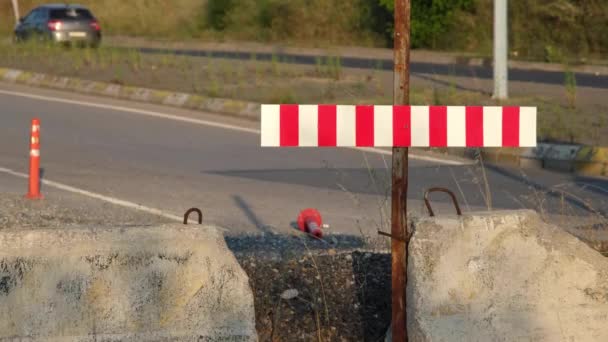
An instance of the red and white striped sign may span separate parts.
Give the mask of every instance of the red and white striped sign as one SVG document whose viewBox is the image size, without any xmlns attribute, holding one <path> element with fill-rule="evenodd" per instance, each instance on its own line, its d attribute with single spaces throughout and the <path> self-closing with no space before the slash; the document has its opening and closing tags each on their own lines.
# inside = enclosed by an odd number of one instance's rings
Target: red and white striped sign
<svg viewBox="0 0 608 342">
<path fill-rule="evenodd" d="M 536 107 L 426 106 L 359 106 L 337 105 L 262 105 L 261 116 L 261 145 L 265 147 L 441 147 L 536 147 Z"/>
</svg>

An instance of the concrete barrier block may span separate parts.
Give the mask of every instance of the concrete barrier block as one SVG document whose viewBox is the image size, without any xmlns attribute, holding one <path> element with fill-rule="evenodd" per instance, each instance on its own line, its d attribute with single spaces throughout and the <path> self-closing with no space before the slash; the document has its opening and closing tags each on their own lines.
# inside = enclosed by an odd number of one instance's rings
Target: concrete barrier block
<svg viewBox="0 0 608 342">
<path fill-rule="evenodd" d="M 152 91 L 148 89 L 144 88 L 136 88 L 131 96 L 131 99 L 139 101 L 147 102 L 150 99 Z"/>
<path fill-rule="evenodd" d="M 186 102 L 183 107 L 185 108 L 192 109 L 198 109 L 207 99 L 207 98 L 201 95 L 191 95 Z"/>
<path fill-rule="evenodd" d="M 103 95 L 114 97 L 119 97 L 119 96 L 121 92 L 122 86 L 117 84 L 107 84 L 105 89 L 103 91 Z"/>
<path fill-rule="evenodd" d="M 547 169 L 565 172 L 573 172 L 575 167 L 574 162 L 578 152 L 582 147 L 581 145 L 555 144 L 551 144 L 543 156 L 543 166 Z"/>
<path fill-rule="evenodd" d="M 171 93 L 163 102 L 163 104 L 168 105 L 180 107 L 184 105 L 188 100 L 190 96 L 190 94 L 182 93 Z"/>
<path fill-rule="evenodd" d="M 0 231 L 0 340 L 55 341 L 202 341 L 256 341 L 253 296 L 248 284 L 248 278 L 226 246 L 222 235 L 215 227 L 203 226 L 166 225 L 154 227 L 76 229 Z"/>
<path fill-rule="evenodd" d="M 48 80 L 47 85 L 53 88 L 60 89 L 65 89 L 67 88 L 71 78 L 65 77 L 55 76 L 57 77 L 52 77 Z"/>
<path fill-rule="evenodd" d="M 23 72 L 19 70 L 14 70 L 10 69 L 6 71 L 5 71 L 3 76 L 3 80 L 6 81 L 15 83 L 19 77 L 23 74 Z"/>
<path fill-rule="evenodd" d="M 515 166 L 520 166 L 520 153 L 521 153 L 519 148 L 487 148 L 482 150 L 482 155 L 485 162 L 497 164 L 505 164 Z"/>
<path fill-rule="evenodd" d="M 536 147 L 532 148 L 521 148 L 519 166 L 523 168 L 532 168 L 530 169 L 539 168 L 543 168 L 543 161 L 544 157 L 548 150 L 551 145 L 543 143 L 538 143 Z"/>
<path fill-rule="evenodd" d="M 47 75 L 39 73 L 34 73 L 31 78 L 28 79 L 25 83 L 29 85 L 36 86 L 37 86 L 41 85 L 44 81 Z"/>
<path fill-rule="evenodd" d="M 580 174 L 596 176 L 608 176 L 608 147 L 592 147 L 586 146 L 579 150 L 575 159 L 575 171 Z"/>
<path fill-rule="evenodd" d="M 410 341 L 608 341 L 608 259 L 562 229 L 545 223 L 533 211 L 507 211 L 420 219 L 412 222 L 414 233 L 409 247 L 410 257 L 408 268 L 408 326 Z"/>
</svg>

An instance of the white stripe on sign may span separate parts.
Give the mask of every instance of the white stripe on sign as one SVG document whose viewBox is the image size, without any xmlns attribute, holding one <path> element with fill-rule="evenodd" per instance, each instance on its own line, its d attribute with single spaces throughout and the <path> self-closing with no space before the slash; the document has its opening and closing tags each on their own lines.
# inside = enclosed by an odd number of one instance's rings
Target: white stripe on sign
<svg viewBox="0 0 608 342">
<path fill-rule="evenodd" d="M 356 106 L 351 106 L 337 105 L 337 146 L 356 146 Z"/>
<path fill-rule="evenodd" d="M 466 147 L 466 111 L 465 107 L 461 106 L 448 106 L 447 109 L 447 142 L 448 146 L 453 147 Z"/>
<path fill-rule="evenodd" d="M 40 155 L 40 150 L 36 149 L 34 149 L 30 151 L 30 156 L 35 157 L 39 157 Z"/>
<path fill-rule="evenodd" d="M 374 146 L 381 147 L 393 147 L 393 106 L 374 106 Z"/>
<path fill-rule="evenodd" d="M 299 107 L 299 146 L 307 147 L 318 146 L 318 105 L 303 105 Z"/>
<path fill-rule="evenodd" d="M 520 127 L 519 125 L 520 133 L 519 142 L 521 147 L 535 147 L 537 143 L 536 141 L 537 123 L 537 107 L 521 107 L 520 110 Z"/>
<path fill-rule="evenodd" d="M 280 105 L 262 105 L 262 111 L 264 114 L 261 118 L 261 146 L 266 147 L 276 147 L 280 146 Z"/>
<path fill-rule="evenodd" d="M 411 106 L 411 147 L 428 147 L 430 143 L 430 137 L 429 133 L 430 127 L 429 106 Z"/>
<path fill-rule="evenodd" d="M 483 129 L 484 147 L 502 147 L 502 107 L 483 107 Z"/>
</svg>

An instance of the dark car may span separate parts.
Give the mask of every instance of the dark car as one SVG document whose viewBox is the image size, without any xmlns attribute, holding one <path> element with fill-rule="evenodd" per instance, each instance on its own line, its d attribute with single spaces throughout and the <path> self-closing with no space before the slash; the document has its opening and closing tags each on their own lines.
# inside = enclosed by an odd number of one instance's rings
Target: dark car
<svg viewBox="0 0 608 342">
<path fill-rule="evenodd" d="M 79 5 L 55 4 L 50 4 L 38 7 L 34 9 L 25 17 L 20 19 L 20 23 L 16 26 L 14 34 L 17 42 L 35 39 L 43 41 L 47 40 L 52 42 L 68 44 L 75 43 L 81 45 L 85 45 L 96 47 L 100 44 L 102 35 L 99 23 L 89 9 Z"/>
</svg>

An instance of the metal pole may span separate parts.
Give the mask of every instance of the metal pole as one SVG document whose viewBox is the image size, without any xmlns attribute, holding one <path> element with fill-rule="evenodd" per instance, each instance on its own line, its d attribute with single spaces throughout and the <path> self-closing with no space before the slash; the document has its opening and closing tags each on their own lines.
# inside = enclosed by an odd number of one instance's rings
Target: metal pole
<svg viewBox="0 0 608 342">
<path fill-rule="evenodd" d="M 392 342 L 400 342 L 407 341 L 406 307 L 407 261 L 407 247 L 409 240 L 409 235 L 407 231 L 407 199 L 408 177 L 408 148 L 393 148 L 392 173 L 392 205 L 391 209 L 392 219 L 391 223 L 392 287 Z M 395 0 L 394 72 L 394 105 L 409 105 L 410 43 L 410 17 L 411 7 L 410 0 Z"/>
<path fill-rule="evenodd" d="M 493 98 L 502 100 L 508 98 L 508 5 L 507 0 L 494 0 L 494 80 L 495 86 Z"/>
<path fill-rule="evenodd" d="M 20 16 L 18 0 L 12 0 L 13 11 L 14 13 L 16 25 L 20 24 L 19 23 Z"/>
</svg>

